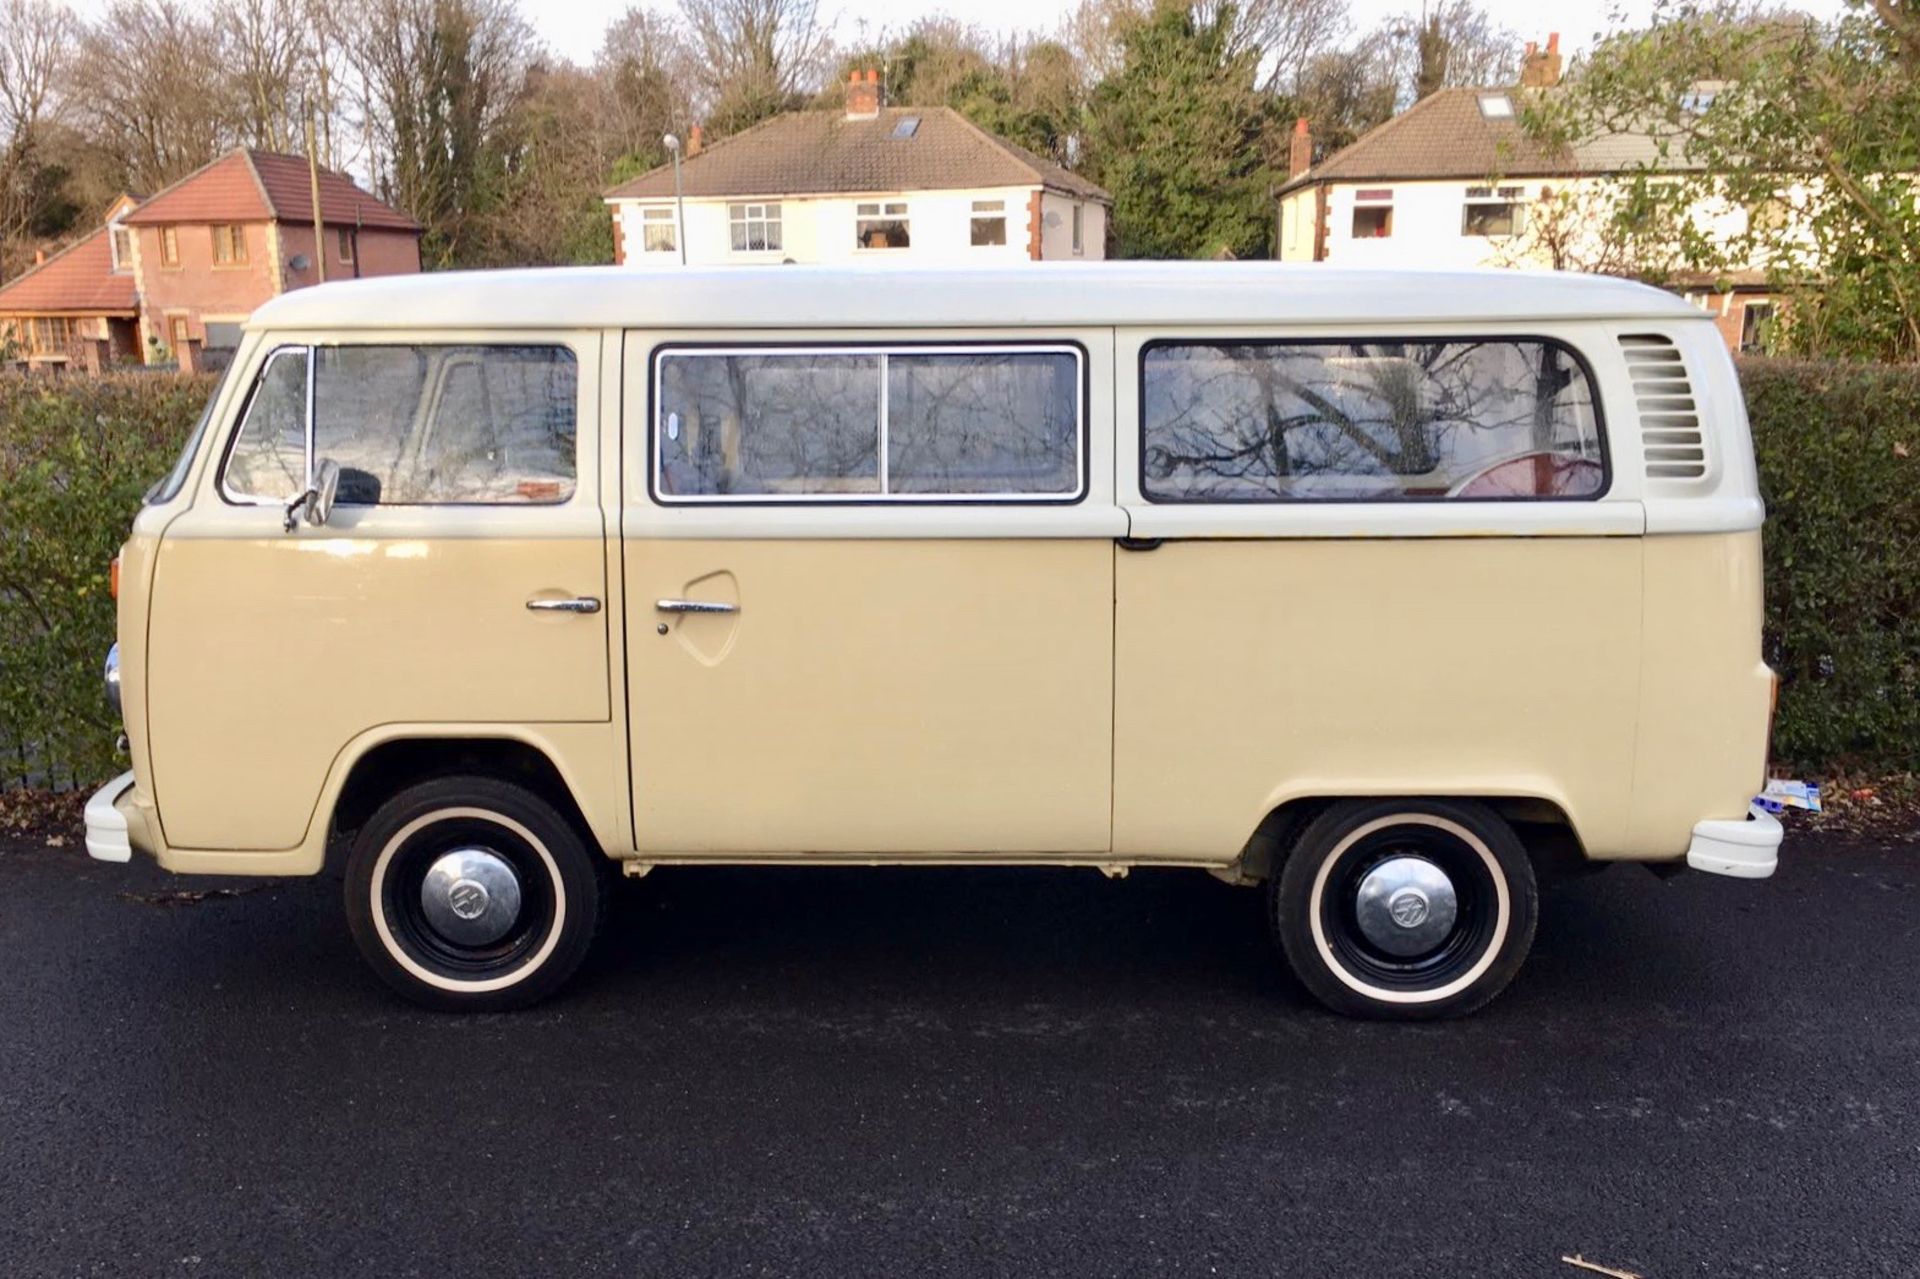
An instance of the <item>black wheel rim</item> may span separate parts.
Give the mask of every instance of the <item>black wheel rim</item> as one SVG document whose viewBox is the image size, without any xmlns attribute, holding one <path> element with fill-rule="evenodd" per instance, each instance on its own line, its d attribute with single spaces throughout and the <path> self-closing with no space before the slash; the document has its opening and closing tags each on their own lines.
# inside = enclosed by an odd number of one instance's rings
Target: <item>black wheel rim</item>
<svg viewBox="0 0 1920 1279">
<path fill-rule="evenodd" d="M 410 833 L 388 859 L 378 903 L 395 944 L 414 962 L 437 975 L 464 982 L 483 981 L 515 970 L 543 944 L 554 926 L 557 904 L 551 874 L 543 857 L 531 842 L 510 827 L 485 817 L 464 815 L 434 821 Z M 508 933 L 487 945 L 462 945 L 440 934 L 427 918 L 422 902 L 422 886 L 431 867 L 442 855 L 460 848 L 481 848 L 508 862 L 520 881 L 521 909 Z"/>
<path fill-rule="evenodd" d="M 1446 828 L 1417 822 L 1383 827 L 1367 833 L 1344 848 L 1328 871 L 1318 908 L 1321 932 L 1340 967 L 1365 984 L 1399 993 L 1438 990 L 1461 977 L 1481 961 L 1494 941 L 1498 922 L 1498 883 L 1475 844 Z M 1356 910 L 1360 886 L 1370 872 L 1396 857 L 1420 857 L 1434 864 L 1451 879 L 1457 904 L 1454 924 L 1444 939 L 1432 949 L 1414 956 L 1394 956 L 1372 943 L 1361 928 Z"/>
</svg>

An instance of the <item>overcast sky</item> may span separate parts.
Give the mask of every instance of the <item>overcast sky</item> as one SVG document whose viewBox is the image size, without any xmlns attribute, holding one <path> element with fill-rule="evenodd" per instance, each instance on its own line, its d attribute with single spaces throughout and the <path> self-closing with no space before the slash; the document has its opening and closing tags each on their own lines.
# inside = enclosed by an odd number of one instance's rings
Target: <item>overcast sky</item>
<svg viewBox="0 0 1920 1279">
<path fill-rule="evenodd" d="M 870 0 L 821 0 L 820 14 L 832 17 L 842 40 L 856 39 L 862 32 L 902 28 L 921 16 L 942 13 L 993 29 L 1053 31 L 1073 5 L 1070 0 Z M 1479 5 L 1498 22 L 1528 39 L 1544 40 L 1551 30 L 1561 32 L 1563 47 L 1576 51 L 1589 45 L 1595 36 L 1622 21 L 1631 26 L 1645 22 L 1652 0 L 1482 0 Z M 631 0 L 517 0 L 530 22 L 555 49 L 577 60 L 591 59 L 610 20 L 627 10 Z M 1384 17 L 1420 10 L 1420 0 L 1349 0 L 1355 27 L 1365 29 Z M 1842 0 L 1803 0 L 1796 6 L 1826 18 L 1839 11 Z M 655 6 L 671 10 L 671 0 Z"/>
</svg>

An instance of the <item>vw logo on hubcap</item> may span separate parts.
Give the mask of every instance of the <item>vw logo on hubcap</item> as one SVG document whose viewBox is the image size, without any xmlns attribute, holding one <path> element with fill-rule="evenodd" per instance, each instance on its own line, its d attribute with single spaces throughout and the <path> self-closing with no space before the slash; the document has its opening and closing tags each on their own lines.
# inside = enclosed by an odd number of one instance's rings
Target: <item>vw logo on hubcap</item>
<svg viewBox="0 0 1920 1279">
<path fill-rule="evenodd" d="M 451 887 L 448 894 L 449 904 L 453 912 L 463 920 L 474 920 L 485 914 L 490 896 L 485 886 L 471 879 L 462 878 Z"/>
<path fill-rule="evenodd" d="M 1423 924 L 1429 916 L 1429 906 L 1426 896 L 1417 889 L 1408 888 L 1394 895 L 1389 902 L 1389 913 L 1394 922 L 1402 928 L 1413 929 Z"/>
</svg>

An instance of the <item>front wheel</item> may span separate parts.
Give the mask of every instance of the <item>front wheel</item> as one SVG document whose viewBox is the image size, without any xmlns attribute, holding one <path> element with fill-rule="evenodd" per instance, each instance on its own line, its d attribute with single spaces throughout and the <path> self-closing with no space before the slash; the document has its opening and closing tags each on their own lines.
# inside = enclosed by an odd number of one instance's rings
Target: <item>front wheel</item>
<svg viewBox="0 0 1920 1279">
<path fill-rule="evenodd" d="M 382 805 L 359 832 L 348 861 L 345 886 L 347 918 L 355 941 L 373 969 L 399 993 L 424 1006 L 457 1011 L 496 1011 L 527 1006 L 553 993 L 581 963 L 598 928 L 602 883 L 592 851 L 555 807 L 521 786 L 482 776 L 438 778 L 405 789 Z"/>
<path fill-rule="evenodd" d="M 1390 800 L 1337 802 L 1308 825 L 1269 888 L 1270 921 L 1294 971 L 1308 990 L 1331 1009 L 1352 1015 L 1395 1020 L 1426 1019 L 1466 1014 L 1488 1003 L 1510 983 L 1530 948 L 1537 916 L 1537 890 L 1528 856 L 1508 824 L 1484 805 L 1467 801 Z"/>
</svg>

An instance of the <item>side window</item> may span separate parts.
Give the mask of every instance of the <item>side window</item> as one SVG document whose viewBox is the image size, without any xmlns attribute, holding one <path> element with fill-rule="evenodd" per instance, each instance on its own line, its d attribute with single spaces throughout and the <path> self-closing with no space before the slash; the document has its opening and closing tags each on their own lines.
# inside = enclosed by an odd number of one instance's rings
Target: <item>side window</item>
<svg viewBox="0 0 1920 1279">
<path fill-rule="evenodd" d="M 655 490 L 663 500 L 1019 500 L 1076 498 L 1082 491 L 1081 379 L 1078 351 L 1054 348 L 936 349 L 900 348 L 883 350 L 727 351 L 664 350 L 656 357 Z"/>
<path fill-rule="evenodd" d="M 413 487 L 407 501 L 435 503 L 558 502 L 574 493 L 578 369 L 569 351 L 540 347 L 486 348 L 448 360 L 411 478 Z"/>
<path fill-rule="evenodd" d="M 1261 342 L 1169 342 L 1152 344 L 1143 356 L 1143 494 L 1156 502 L 1360 501 L 1598 497 L 1607 484 L 1600 419 L 1592 383 L 1577 356 L 1560 344 L 1531 338 L 1439 341 Z"/>
<path fill-rule="evenodd" d="M 274 351 L 256 379 L 223 474 L 223 491 L 233 499 L 284 502 L 306 487 L 307 351 L 303 348 Z"/>
<path fill-rule="evenodd" d="M 419 345 L 299 347 L 277 351 L 263 370 L 229 459 L 223 483 L 230 499 L 284 501 L 305 487 L 307 459 L 334 461 L 342 469 L 337 501 L 343 505 L 516 504 L 565 502 L 576 489 L 577 365 L 571 352 L 558 346 Z M 313 382 L 309 420 L 306 380 L 310 360 Z"/>
</svg>

